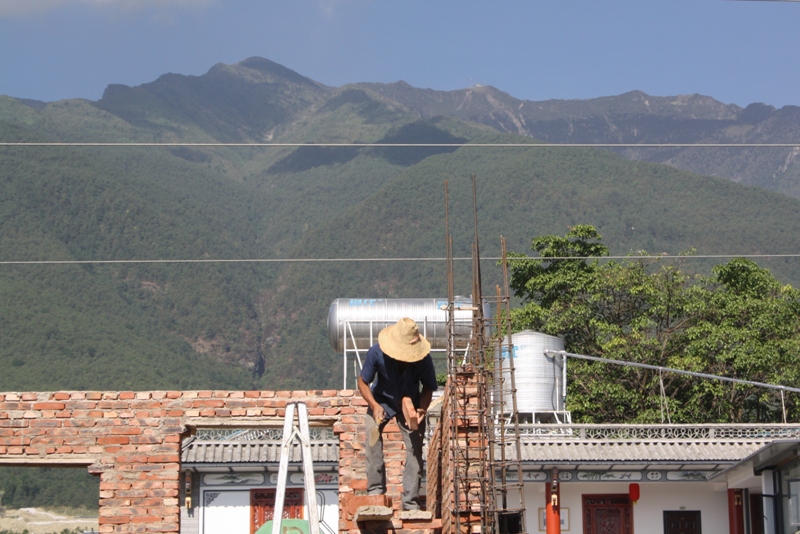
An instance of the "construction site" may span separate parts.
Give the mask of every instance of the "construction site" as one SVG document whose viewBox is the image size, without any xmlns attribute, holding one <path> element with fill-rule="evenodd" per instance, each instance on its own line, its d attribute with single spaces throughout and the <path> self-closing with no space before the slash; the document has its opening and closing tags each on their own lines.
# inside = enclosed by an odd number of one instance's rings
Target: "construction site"
<svg viewBox="0 0 800 534">
<path fill-rule="evenodd" d="M 781 534 L 800 523 L 800 425 L 631 425 L 573 424 L 567 409 L 566 355 L 562 339 L 533 332 L 511 333 L 508 269 L 505 246 L 501 239 L 503 282 L 489 292 L 483 291 L 476 219 L 470 297 L 457 297 L 453 274 L 452 238 L 447 234 L 448 296 L 438 299 L 339 299 L 332 304 L 328 324 L 332 346 L 344 356 L 342 390 L 281 391 L 17 392 L 0 393 L 0 466 L 52 466 L 82 468 L 99 477 L 99 531 L 104 533 L 275 534 L 377 532 L 463 534 L 577 533 L 594 534 L 661 532 L 668 534 Z M 383 430 L 387 491 L 381 495 L 367 495 L 364 454 L 366 402 L 351 385 L 360 368 L 362 352 L 375 342 L 378 331 L 405 316 L 414 319 L 446 368 L 446 380 L 426 416 L 424 510 L 406 515 L 400 507 L 405 450 L 395 421 Z"/>
</svg>

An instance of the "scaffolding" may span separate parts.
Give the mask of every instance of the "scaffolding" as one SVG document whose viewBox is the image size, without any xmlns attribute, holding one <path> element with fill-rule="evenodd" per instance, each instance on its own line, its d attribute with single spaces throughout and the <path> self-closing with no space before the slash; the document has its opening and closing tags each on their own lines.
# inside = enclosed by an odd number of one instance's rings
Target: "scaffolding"
<svg viewBox="0 0 800 534">
<path fill-rule="evenodd" d="M 503 274 L 503 288 L 497 286 L 494 297 L 484 298 L 482 288 L 477 216 L 476 179 L 472 176 L 473 196 L 474 239 L 472 247 L 472 334 L 464 347 L 455 336 L 455 309 L 452 238 L 449 231 L 448 185 L 445 181 L 445 202 L 449 337 L 447 349 L 448 359 L 448 386 L 446 392 L 451 413 L 450 420 L 441 423 L 450 425 L 448 449 L 454 479 L 451 498 L 454 532 L 471 534 L 484 533 L 525 533 L 525 505 L 519 435 L 519 420 L 516 403 L 516 387 L 514 381 L 513 358 L 503 358 L 503 354 L 511 354 L 508 278 L 505 240 L 501 238 Z M 494 317 L 484 309 L 496 309 Z M 506 406 L 509 398 L 512 405 Z"/>
</svg>

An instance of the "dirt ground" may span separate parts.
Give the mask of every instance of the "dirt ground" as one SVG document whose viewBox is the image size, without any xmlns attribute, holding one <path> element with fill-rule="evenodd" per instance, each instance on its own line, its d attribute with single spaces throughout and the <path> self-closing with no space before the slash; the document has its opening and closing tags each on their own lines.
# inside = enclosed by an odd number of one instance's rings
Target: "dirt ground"
<svg viewBox="0 0 800 534">
<path fill-rule="evenodd" d="M 21 509 L 0 509 L 0 531 L 5 530 L 20 532 L 26 529 L 32 534 L 43 534 L 60 533 L 65 529 L 73 530 L 78 527 L 83 531 L 98 531 L 98 517 L 88 517 L 72 516 L 67 513 L 61 514 L 34 508 L 25 508 Z"/>
</svg>

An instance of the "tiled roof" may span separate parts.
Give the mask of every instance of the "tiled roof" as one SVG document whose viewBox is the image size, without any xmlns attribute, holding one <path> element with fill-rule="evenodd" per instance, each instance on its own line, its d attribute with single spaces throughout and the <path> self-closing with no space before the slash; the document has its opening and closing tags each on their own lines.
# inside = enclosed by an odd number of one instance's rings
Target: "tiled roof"
<svg viewBox="0 0 800 534">
<path fill-rule="evenodd" d="M 762 441 L 677 441 L 672 442 L 658 441 L 558 441 L 524 440 L 521 443 L 521 458 L 524 463 L 615 463 L 619 462 L 645 464 L 658 463 L 681 464 L 720 464 L 737 462 L 762 448 L 768 442 Z M 513 450 L 509 446 L 507 454 L 513 457 Z"/>
<path fill-rule="evenodd" d="M 187 443 L 182 447 L 181 460 L 182 464 L 207 464 L 211 463 L 244 464 L 279 463 L 282 444 L 280 441 L 204 441 L 196 440 Z M 312 460 L 316 462 L 339 462 L 339 448 L 338 441 L 325 440 L 327 441 L 312 441 L 310 445 Z M 300 443 L 294 443 L 290 450 L 289 462 L 302 462 L 302 455 Z"/>
</svg>

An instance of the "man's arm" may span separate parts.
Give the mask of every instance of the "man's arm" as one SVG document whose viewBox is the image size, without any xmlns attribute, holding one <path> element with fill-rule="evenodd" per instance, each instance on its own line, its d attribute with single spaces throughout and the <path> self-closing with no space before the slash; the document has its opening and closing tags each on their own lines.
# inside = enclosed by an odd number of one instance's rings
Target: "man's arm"
<svg viewBox="0 0 800 534">
<path fill-rule="evenodd" d="M 422 368 L 419 375 L 422 388 L 420 396 L 419 408 L 417 410 L 418 418 L 423 419 L 431 402 L 433 393 L 438 387 L 435 370 L 431 356 L 427 355 L 421 363 Z"/>
<path fill-rule="evenodd" d="M 383 407 L 376 401 L 368 384 L 367 384 L 360 375 L 357 382 L 358 386 L 358 390 L 362 397 L 368 404 L 372 411 L 374 420 L 379 424 L 383 421 L 385 416 Z"/>
<path fill-rule="evenodd" d="M 432 400 L 433 390 L 429 389 L 428 387 L 423 385 L 422 391 L 420 395 L 420 405 L 417 411 L 418 416 L 421 420 L 425 417 L 428 408 Z"/>
</svg>

